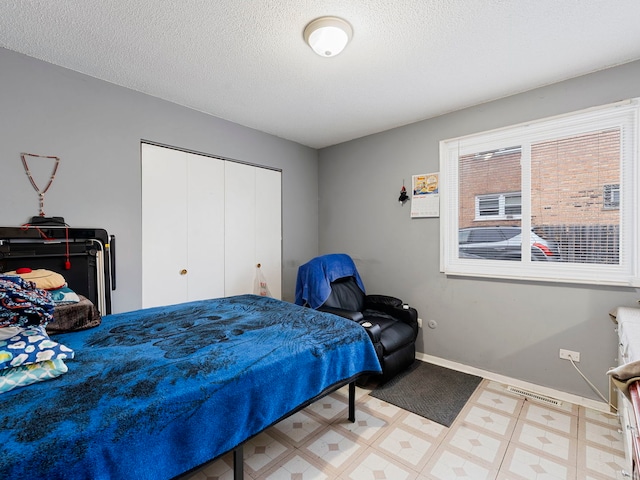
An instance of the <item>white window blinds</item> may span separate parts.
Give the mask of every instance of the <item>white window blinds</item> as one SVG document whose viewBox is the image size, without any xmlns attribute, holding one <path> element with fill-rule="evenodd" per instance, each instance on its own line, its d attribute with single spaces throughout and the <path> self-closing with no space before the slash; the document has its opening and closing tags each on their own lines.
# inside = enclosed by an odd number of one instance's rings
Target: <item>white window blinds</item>
<svg viewBox="0 0 640 480">
<path fill-rule="evenodd" d="M 637 189 L 639 182 L 637 163 L 638 100 L 628 101 L 544 120 L 441 142 L 441 238 L 441 266 L 444 273 L 574 282 L 638 285 L 638 214 Z M 470 239 L 494 237 L 494 241 L 470 241 Z M 487 234 L 477 235 L 481 228 Z"/>
</svg>

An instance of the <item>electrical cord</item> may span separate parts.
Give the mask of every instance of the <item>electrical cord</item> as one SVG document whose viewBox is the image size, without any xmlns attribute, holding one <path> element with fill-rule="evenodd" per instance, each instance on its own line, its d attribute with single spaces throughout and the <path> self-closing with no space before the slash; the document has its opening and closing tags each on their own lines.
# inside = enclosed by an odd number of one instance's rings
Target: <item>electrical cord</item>
<svg viewBox="0 0 640 480">
<path fill-rule="evenodd" d="M 568 355 L 568 359 L 576 370 L 587 383 L 593 390 L 604 402 L 608 404 L 609 407 L 617 412 L 618 409 L 607 400 L 604 396 L 595 386 L 580 370 L 575 363 L 572 357 Z"/>
</svg>

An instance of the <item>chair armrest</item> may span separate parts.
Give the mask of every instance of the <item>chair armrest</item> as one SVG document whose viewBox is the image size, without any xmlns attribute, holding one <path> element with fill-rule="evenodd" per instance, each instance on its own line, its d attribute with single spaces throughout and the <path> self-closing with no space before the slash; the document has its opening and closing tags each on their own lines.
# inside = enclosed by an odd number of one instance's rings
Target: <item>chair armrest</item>
<svg viewBox="0 0 640 480">
<path fill-rule="evenodd" d="M 330 313 L 358 322 L 362 321 L 364 317 L 363 316 L 362 312 L 357 311 L 353 311 L 332 307 L 321 307 L 317 310 L 323 312 Z"/>
<path fill-rule="evenodd" d="M 375 344 L 380 342 L 381 334 L 381 329 L 379 325 L 364 320 L 362 312 L 342 309 L 334 307 L 321 307 L 317 310 L 323 312 L 330 313 L 358 322 L 366 331 L 372 342 Z"/>
<path fill-rule="evenodd" d="M 413 329 L 415 338 L 417 337 L 418 331 L 418 314 L 416 309 L 403 304 L 401 300 L 395 297 L 382 295 L 367 295 L 365 299 L 365 307 L 368 309 L 382 312 L 407 324 Z"/>
<path fill-rule="evenodd" d="M 417 309 L 410 307 L 405 308 L 402 306 L 395 309 L 391 315 L 410 326 L 414 332 L 414 337 L 417 337 L 418 331 L 418 314 Z"/>
<path fill-rule="evenodd" d="M 375 345 L 380 342 L 381 338 L 381 329 L 379 324 L 373 324 L 368 321 L 359 321 L 360 325 L 362 325 L 365 329 L 371 340 Z"/>
</svg>

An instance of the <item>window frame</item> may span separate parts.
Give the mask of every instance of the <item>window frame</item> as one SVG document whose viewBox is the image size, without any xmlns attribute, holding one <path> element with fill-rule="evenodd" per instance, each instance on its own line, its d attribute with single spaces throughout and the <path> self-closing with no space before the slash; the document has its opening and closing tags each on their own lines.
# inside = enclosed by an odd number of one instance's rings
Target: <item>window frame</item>
<svg viewBox="0 0 640 480">
<path fill-rule="evenodd" d="M 603 186 L 603 210 L 619 210 L 620 206 L 620 184 L 607 184 Z"/>
<path fill-rule="evenodd" d="M 638 252 L 640 245 L 638 190 L 640 179 L 638 164 L 638 140 L 640 136 L 639 115 L 639 97 L 624 101 L 480 133 L 440 141 L 441 222 L 440 235 L 440 271 L 448 275 L 542 281 L 640 287 L 640 265 Z M 509 146 L 520 145 L 522 149 L 521 208 L 522 246 L 530 245 L 531 215 L 531 182 L 530 161 L 532 144 L 583 134 L 612 127 L 621 128 L 620 191 L 620 262 L 614 265 L 608 264 L 549 262 L 532 262 L 528 253 L 523 252 L 520 261 L 505 261 L 459 257 L 458 232 L 459 213 L 458 209 L 459 193 L 458 176 L 459 160 L 461 156 L 487 151 L 499 150 Z"/>
<path fill-rule="evenodd" d="M 517 220 L 521 219 L 522 213 L 522 197 L 521 192 L 507 192 L 503 193 L 498 193 L 475 195 L 475 210 L 474 221 L 479 222 L 501 220 Z M 480 202 L 482 200 L 489 199 L 492 198 L 496 198 L 498 202 L 498 215 L 481 215 Z M 520 197 L 520 214 L 506 214 L 507 206 L 506 199 L 516 197 Z"/>
</svg>

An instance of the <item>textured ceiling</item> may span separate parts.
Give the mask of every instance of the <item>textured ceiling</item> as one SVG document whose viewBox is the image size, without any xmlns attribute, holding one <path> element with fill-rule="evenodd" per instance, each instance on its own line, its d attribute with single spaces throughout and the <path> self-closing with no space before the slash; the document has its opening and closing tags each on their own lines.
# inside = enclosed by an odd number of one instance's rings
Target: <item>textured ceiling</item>
<svg viewBox="0 0 640 480">
<path fill-rule="evenodd" d="M 640 59 L 640 0 L 333 0 L 1 0 L 0 5 L 0 46 L 315 148 L 324 147 L 630 61 Z M 322 15 L 340 16 L 353 24 L 354 37 L 343 53 L 330 59 L 318 56 L 303 42 L 303 29 L 308 22 Z"/>
</svg>

